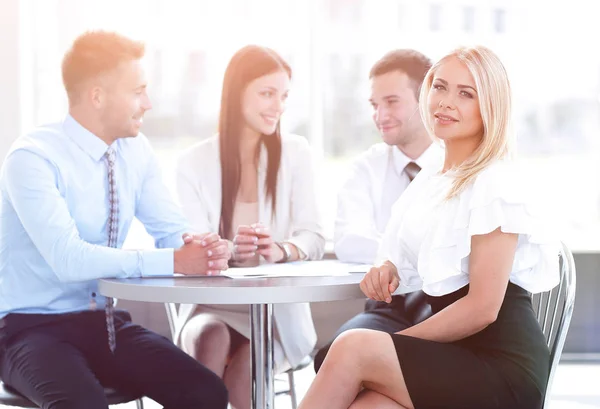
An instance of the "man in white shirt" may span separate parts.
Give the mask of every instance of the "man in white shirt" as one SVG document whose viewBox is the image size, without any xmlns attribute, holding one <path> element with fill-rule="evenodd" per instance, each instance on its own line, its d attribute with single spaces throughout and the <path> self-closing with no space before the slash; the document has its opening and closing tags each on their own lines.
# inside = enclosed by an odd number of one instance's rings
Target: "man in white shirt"
<svg viewBox="0 0 600 409">
<path fill-rule="evenodd" d="M 387 223 L 390 218 L 392 206 L 420 170 L 425 167 L 434 166 L 443 159 L 443 150 L 434 144 L 424 127 L 419 113 L 418 102 L 420 87 L 425 75 L 431 66 L 431 61 L 424 55 L 414 50 L 403 49 L 389 52 L 376 62 L 370 71 L 371 93 L 370 102 L 373 108 L 373 119 L 383 138 L 383 143 L 376 144 L 359 156 L 352 166 L 349 176 L 338 195 L 338 207 L 334 236 L 336 257 L 341 261 L 370 264 L 374 262 Z M 428 317 L 431 312 L 422 291 L 409 294 L 393 296 L 390 304 L 368 300 L 364 311 L 344 324 L 338 331 L 335 337 L 347 329 L 366 328 L 390 332 L 398 332 Z M 329 344 L 318 352 L 314 362 L 315 370 L 318 370 L 329 349 Z"/>
</svg>

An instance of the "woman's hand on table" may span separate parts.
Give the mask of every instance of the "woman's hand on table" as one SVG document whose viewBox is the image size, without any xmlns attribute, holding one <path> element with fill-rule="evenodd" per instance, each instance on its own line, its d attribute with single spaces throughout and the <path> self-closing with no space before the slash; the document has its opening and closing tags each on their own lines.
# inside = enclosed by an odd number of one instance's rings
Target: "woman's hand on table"
<svg viewBox="0 0 600 409">
<path fill-rule="evenodd" d="M 381 266 L 373 267 L 364 276 L 360 284 L 361 291 L 368 297 L 377 301 L 384 301 L 389 304 L 392 300 L 391 296 L 394 291 L 398 288 L 400 281 L 397 269 L 394 264 L 389 261 L 385 261 Z"/>
<path fill-rule="evenodd" d="M 279 245 L 273 241 L 270 230 L 269 228 L 259 223 L 256 223 L 251 226 L 254 230 L 255 234 L 258 239 L 257 243 L 258 247 L 257 251 L 267 262 L 271 263 L 275 263 L 280 261 L 284 259 L 285 255 L 283 251 Z"/>
<path fill-rule="evenodd" d="M 232 261 L 242 263 L 254 257 L 259 249 L 259 239 L 254 230 L 251 226 L 244 225 L 240 225 L 237 230 L 232 242 Z"/>
</svg>

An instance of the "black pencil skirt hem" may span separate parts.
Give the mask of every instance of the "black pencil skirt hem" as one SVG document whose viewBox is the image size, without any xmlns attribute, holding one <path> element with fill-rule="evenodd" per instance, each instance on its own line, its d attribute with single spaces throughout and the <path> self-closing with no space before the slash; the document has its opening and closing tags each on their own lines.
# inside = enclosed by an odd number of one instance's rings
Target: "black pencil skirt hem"
<svg viewBox="0 0 600 409">
<path fill-rule="evenodd" d="M 410 397 L 416 409 L 538 409 L 542 407 L 549 373 L 549 352 L 542 333 L 533 312 L 529 294 L 522 288 L 509 284 L 503 305 L 496 321 L 481 332 L 459 341 L 451 343 L 440 343 L 398 334 L 391 334 Z M 468 293 L 468 286 L 451 294 L 441 297 L 429 297 L 435 314 Z"/>
</svg>

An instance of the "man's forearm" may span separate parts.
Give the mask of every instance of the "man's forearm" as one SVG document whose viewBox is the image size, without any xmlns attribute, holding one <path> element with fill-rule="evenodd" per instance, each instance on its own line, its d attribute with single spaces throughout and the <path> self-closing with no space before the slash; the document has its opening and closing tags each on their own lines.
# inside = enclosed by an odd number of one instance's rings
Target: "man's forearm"
<svg viewBox="0 0 600 409">
<path fill-rule="evenodd" d="M 78 282 L 104 278 L 123 278 L 172 274 L 173 270 L 173 249 L 127 250 L 92 245 L 85 243 L 75 250 L 72 245 L 61 254 L 57 251 L 51 266 L 61 282 Z"/>
</svg>

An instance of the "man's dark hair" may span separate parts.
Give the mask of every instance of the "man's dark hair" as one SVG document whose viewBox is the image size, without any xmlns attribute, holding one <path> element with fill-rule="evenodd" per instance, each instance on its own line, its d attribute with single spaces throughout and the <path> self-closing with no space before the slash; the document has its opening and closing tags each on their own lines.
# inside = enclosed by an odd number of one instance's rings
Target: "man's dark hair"
<svg viewBox="0 0 600 409">
<path fill-rule="evenodd" d="M 386 53 L 382 58 L 377 61 L 371 69 L 369 79 L 395 71 L 400 71 L 406 74 L 411 81 L 414 93 L 417 100 L 419 99 L 420 88 L 426 74 L 432 65 L 432 61 L 427 57 L 418 51 L 410 49 L 398 49 Z"/>
</svg>

